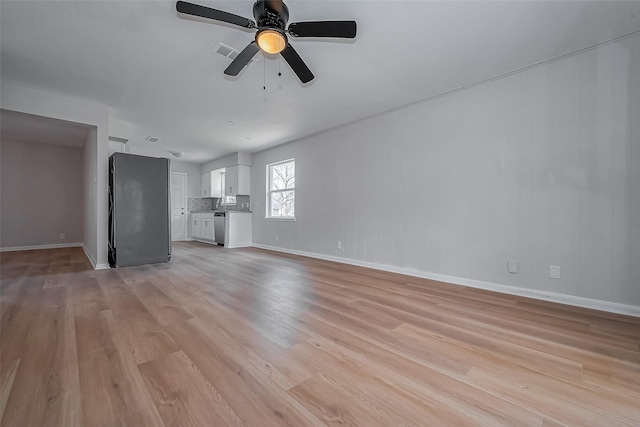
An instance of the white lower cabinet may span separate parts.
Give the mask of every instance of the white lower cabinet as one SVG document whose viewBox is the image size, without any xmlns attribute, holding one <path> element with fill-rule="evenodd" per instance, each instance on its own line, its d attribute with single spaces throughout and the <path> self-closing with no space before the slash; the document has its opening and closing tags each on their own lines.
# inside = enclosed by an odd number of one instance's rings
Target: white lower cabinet
<svg viewBox="0 0 640 427">
<path fill-rule="evenodd" d="M 209 218 L 205 218 L 201 221 L 203 221 L 202 230 L 202 238 L 206 240 L 208 240 L 215 241 L 214 232 L 214 221 L 213 217 Z"/>
<path fill-rule="evenodd" d="M 191 235 L 193 239 L 207 243 L 215 243 L 214 230 L 214 213 L 191 213 Z"/>
<path fill-rule="evenodd" d="M 193 213 L 192 215 L 192 225 L 191 223 L 192 231 L 192 238 L 197 239 L 197 238 L 201 238 L 202 234 L 202 220 L 194 215 Z"/>
<path fill-rule="evenodd" d="M 226 237 L 225 247 L 230 248 L 249 247 L 252 243 L 252 214 L 248 212 L 228 212 L 226 218 L 226 225 L 225 229 Z"/>
<path fill-rule="evenodd" d="M 230 248 L 246 247 L 251 246 L 252 236 L 252 215 L 248 212 L 236 212 L 230 211 L 226 213 L 225 224 L 225 247 Z M 191 233 L 192 239 L 205 243 L 216 244 L 215 236 L 214 217 L 214 213 L 191 213 Z"/>
</svg>

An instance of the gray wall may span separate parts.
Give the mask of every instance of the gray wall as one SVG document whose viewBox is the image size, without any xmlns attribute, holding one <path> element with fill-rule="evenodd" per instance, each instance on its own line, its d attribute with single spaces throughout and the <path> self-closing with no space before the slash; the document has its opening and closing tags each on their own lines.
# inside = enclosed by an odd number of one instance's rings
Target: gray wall
<svg viewBox="0 0 640 427">
<path fill-rule="evenodd" d="M 1 191 L 0 210 L 0 244 L 1 248 L 58 244 L 83 243 L 84 192 L 83 187 L 83 149 L 3 140 L 0 144 L 1 167 L 0 172 Z M 58 238 L 61 233 L 65 234 L 65 240 Z"/>
<path fill-rule="evenodd" d="M 0 83 L 2 96 L 0 99 L 2 108 L 9 110 L 89 125 L 95 127 L 95 136 L 92 140 L 92 146 L 89 152 L 85 151 L 84 161 L 85 165 L 85 174 L 89 171 L 90 176 L 85 176 L 89 183 L 90 188 L 84 187 L 86 191 L 93 195 L 92 201 L 85 198 L 86 205 L 82 211 L 89 216 L 84 217 L 85 230 L 92 230 L 92 236 L 85 236 L 84 249 L 95 268 L 108 268 L 107 260 L 108 194 L 108 129 L 109 119 L 107 107 L 90 101 L 44 90 L 31 85 L 19 84 L 2 79 Z"/>
<path fill-rule="evenodd" d="M 542 292 L 551 292 L 640 307 L 640 133 L 640 37 L 636 36 L 457 92 L 316 135 L 252 155 L 253 243 L 395 267 L 404 271 L 462 278 Z M 265 220 L 265 164 L 289 158 L 296 158 L 296 222 Z M 549 279 L 549 264 L 561 265 L 561 280 Z M 507 260 L 519 260 L 520 274 L 507 274 Z M 336 241 L 341 240 L 343 249 L 338 251 Z"/>
</svg>

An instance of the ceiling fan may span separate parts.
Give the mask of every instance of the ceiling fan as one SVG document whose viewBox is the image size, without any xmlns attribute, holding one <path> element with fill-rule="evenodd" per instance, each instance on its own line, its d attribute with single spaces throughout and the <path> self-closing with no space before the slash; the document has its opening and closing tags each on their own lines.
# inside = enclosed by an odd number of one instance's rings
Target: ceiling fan
<svg viewBox="0 0 640 427">
<path fill-rule="evenodd" d="M 355 38 L 357 29 L 356 21 L 321 21 L 295 22 L 286 27 L 289 16 L 289 10 L 282 0 L 257 0 L 253 6 L 253 13 L 255 21 L 237 15 L 211 8 L 182 1 L 177 1 L 176 10 L 180 13 L 206 18 L 236 25 L 244 28 L 257 30 L 255 38 L 233 61 L 224 71 L 225 75 L 236 76 L 246 66 L 261 49 L 266 52 L 272 54 L 280 53 L 303 83 L 313 80 L 314 76 L 305 63 L 288 41 L 287 35 L 294 37 L 320 37 L 343 38 Z"/>
</svg>

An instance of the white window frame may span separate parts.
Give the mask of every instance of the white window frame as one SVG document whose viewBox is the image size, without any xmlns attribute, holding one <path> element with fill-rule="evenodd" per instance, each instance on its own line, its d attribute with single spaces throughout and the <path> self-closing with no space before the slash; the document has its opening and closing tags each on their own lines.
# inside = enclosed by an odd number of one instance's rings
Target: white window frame
<svg viewBox="0 0 640 427">
<path fill-rule="evenodd" d="M 269 220 L 278 221 L 295 221 L 295 211 L 296 191 L 295 187 L 278 190 L 272 190 L 272 168 L 279 165 L 293 162 L 295 168 L 295 158 L 288 159 L 272 163 L 266 165 L 266 200 L 265 207 L 266 205 L 265 219 Z M 272 193 L 279 192 L 283 192 L 286 191 L 293 191 L 294 199 L 294 216 L 271 216 L 271 207 Z"/>
</svg>

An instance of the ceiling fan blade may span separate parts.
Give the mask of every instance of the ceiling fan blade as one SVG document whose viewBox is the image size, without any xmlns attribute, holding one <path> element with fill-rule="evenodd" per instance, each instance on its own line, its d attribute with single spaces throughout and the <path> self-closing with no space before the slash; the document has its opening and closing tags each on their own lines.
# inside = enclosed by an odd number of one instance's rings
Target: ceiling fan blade
<svg viewBox="0 0 640 427">
<path fill-rule="evenodd" d="M 289 42 L 286 47 L 281 53 L 281 54 L 289 65 L 299 78 L 303 84 L 315 79 L 313 74 L 302 59 L 291 45 Z"/>
<path fill-rule="evenodd" d="M 176 10 L 181 13 L 187 14 L 224 22 L 236 25 L 246 28 L 255 28 L 256 24 L 252 21 L 246 18 L 226 12 L 182 1 L 177 1 L 176 6 Z"/>
<path fill-rule="evenodd" d="M 260 49 L 256 42 L 252 41 L 245 48 L 232 62 L 229 66 L 225 69 L 224 74 L 232 76 L 237 76 L 242 70 L 253 58 Z"/>
<path fill-rule="evenodd" d="M 355 38 L 357 31 L 357 25 L 355 21 L 312 21 L 310 22 L 303 22 L 291 23 L 288 28 L 288 31 L 291 36 L 298 37 L 325 37 L 348 38 Z"/>
<path fill-rule="evenodd" d="M 266 4 L 268 8 L 269 8 L 278 14 L 282 12 L 283 6 L 283 0 L 266 0 Z"/>
</svg>

